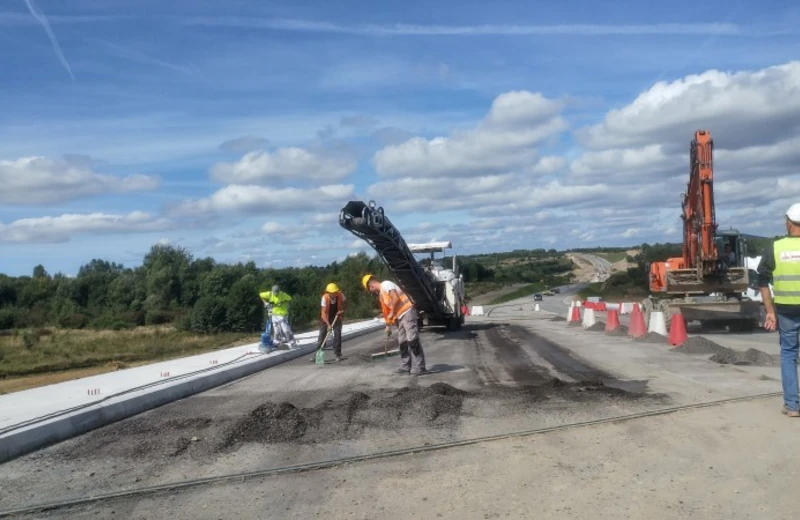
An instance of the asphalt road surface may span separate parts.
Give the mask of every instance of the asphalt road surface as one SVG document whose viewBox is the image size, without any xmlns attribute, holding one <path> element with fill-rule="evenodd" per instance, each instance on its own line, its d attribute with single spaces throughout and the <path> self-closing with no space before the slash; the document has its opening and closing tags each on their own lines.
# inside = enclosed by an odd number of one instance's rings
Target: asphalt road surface
<svg viewBox="0 0 800 520">
<path fill-rule="evenodd" d="M 538 441 L 516 439 L 495 445 L 474 445 L 433 453 L 423 452 L 432 446 L 488 436 L 549 428 L 564 428 L 671 408 L 775 392 L 780 388 L 778 368 L 722 365 L 704 357 L 670 352 L 666 344 L 650 344 L 567 326 L 559 314 L 531 313 L 529 303 L 516 302 L 516 306 L 499 306 L 488 317 L 471 317 L 462 331 L 424 330 L 423 342 L 431 375 L 417 376 L 396 373 L 397 356 L 374 362 L 369 355 L 383 350 L 385 338 L 380 332 L 345 342 L 345 362 L 318 367 L 305 358 L 271 368 L 253 376 L 94 431 L 0 466 L 0 511 L 202 478 L 210 479 L 301 464 L 363 456 L 407 448 L 423 453 L 351 463 L 345 467 L 232 481 L 213 481 L 203 486 L 157 493 L 146 492 L 39 513 L 31 518 L 229 518 L 233 513 L 258 517 L 406 518 L 462 515 L 527 517 L 540 501 L 553 518 L 598 518 L 585 493 L 603 493 L 607 482 L 616 482 L 618 494 L 605 517 L 681 517 L 677 513 L 710 512 L 701 508 L 681 509 L 679 500 L 695 504 L 704 490 L 689 484 L 696 479 L 706 484 L 699 465 L 681 467 L 676 460 L 709 460 L 744 493 L 763 493 L 771 486 L 767 510 L 749 509 L 752 518 L 773 517 L 793 505 L 793 494 L 765 482 L 766 475 L 785 462 L 785 452 L 762 454 L 755 470 L 725 463 L 717 425 L 727 425 L 730 445 L 741 451 L 746 444 L 722 411 L 711 413 L 713 427 L 703 415 L 657 426 L 675 436 L 669 443 L 647 418 L 628 426 L 584 426 L 584 433 L 548 433 Z M 750 413 L 772 428 L 761 449 L 787 444 L 794 436 L 781 420 L 776 399 Z M 652 492 L 655 502 L 632 505 L 619 485 L 633 486 L 630 471 Z M 686 492 L 676 494 L 672 512 L 657 499 L 659 487 L 675 487 L 661 477 L 685 481 Z M 719 493 L 704 503 L 742 506 L 730 488 L 714 484 Z M 680 453 L 673 452 L 676 438 L 686 439 L 687 447 Z M 515 492 L 502 490 L 506 478 L 514 483 Z M 555 503 L 552 494 L 576 498 Z M 569 292 L 551 298 L 567 301 Z"/>
</svg>

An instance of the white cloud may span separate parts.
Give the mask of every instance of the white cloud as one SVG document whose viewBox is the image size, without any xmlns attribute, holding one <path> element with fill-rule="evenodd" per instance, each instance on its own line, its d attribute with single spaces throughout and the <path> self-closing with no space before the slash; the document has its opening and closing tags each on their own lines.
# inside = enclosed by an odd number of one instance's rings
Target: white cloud
<svg viewBox="0 0 800 520">
<path fill-rule="evenodd" d="M 97 173 L 92 168 L 89 159 L 78 156 L 68 156 L 59 160 L 36 156 L 19 158 L 15 160 L 0 160 L 0 203 L 12 205 L 36 205 L 57 203 L 101 194 L 134 192 L 154 190 L 161 182 L 157 177 L 138 174 L 121 177 Z"/>
<path fill-rule="evenodd" d="M 586 146 L 593 149 L 641 147 L 651 144 L 669 144 L 673 150 L 686 150 L 695 130 L 702 128 L 710 130 L 717 146 L 729 149 L 772 142 L 796 131 L 800 125 L 800 60 L 755 71 L 726 72 L 711 70 L 671 82 L 659 82 L 636 98 L 633 102 L 620 109 L 611 110 L 601 123 L 582 129 L 578 134 Z"/>
<path fill-rule="evenodd" d="M 154 216 L 143 212 L 136 211 L 124 215 L 116 214 L 93 213 L 89 214 L 65 214 L 54 217 L 50 216 L 20 219 L 7 224 L 0 223 L 0 241 L 23 243 L 31 242 L 38 243 L 57 243 L 68 242 L 74 235 L 134 233 L 159 231 L 169 228 L 171 224 L 167 219 Z"/>
<path fill-rule="evenodd" d="M 183 22 L 190 25 L 257 28 L 272 30 L 349 34 L 369 36 L 544 36 L 559 35 L 582 36 L 653 35 L 723 35 L 734 36 L 753 32 L 753 28 L 742 28 L 737 25 L 728 23 L 666 24 L 564 24 L 542 25 L 461 25 L 381 24 L 347 25 L 300 19 L 278 19 L 251 17 L 220 16 L 216 17 L 193 17 Z"/>
<path fill-rule="evenodd" d="M 291 188 L 275 189 L 263 186 L 233 184 L 220 189 L 207 198 L 185 201 L 172 208 L 170 214 L 179 217 L 201 217 L 216 214 L 242 214 L 261 215 L 295 213 L 309 213 L 317 211 L 324 207 L 332 207 L 339 203 L 343 206 L 354 193 L 354 185 L 327 185 L 309 189 Z"/>
<path fill-rule="evenodd" d="M 235 163 L 218 163 L 210 169 L 211 177 L 217 181 L 235 183 L 267 183 L 276 179 L 289 180 L 306 180 L 331 181 L 342 180 L 355 171 L 358 161 L 349 153 L 331 153 L 313 152 L 297 147 L 279 148 L 273 152 L 263 151 L 251 151 Z"/>
<path fill-rule="evenodd" d="M 560 156 L 544 156 L 537 163 L 532 166 L 532 172 L 537 174 L 546 175 L 550 175 L 556 173 L 564 168 L 567 164 L 567 160 Z"/>
<path fill-rule="evenodd" d="M 565 104 L 561 101 L 546 98 L 540 94 L 523 91 L 515 91 L 502 94 L 495 99 L 488 115 L 473 130 L 455 131 L 448 137 L 441 136 L 430 139 L 415 137 L 403 143 L 386 146 L 374 154 L 373 161 L 377 174 L 384 176 L 398 176 L 421 177 L 447 175 L 470 176 L 491 174 L 514 170 L 532 162 L 537 158 L 536 146 L 548 138 L 566 130 L 569 124 L 559 115 Z"/>
</svg>

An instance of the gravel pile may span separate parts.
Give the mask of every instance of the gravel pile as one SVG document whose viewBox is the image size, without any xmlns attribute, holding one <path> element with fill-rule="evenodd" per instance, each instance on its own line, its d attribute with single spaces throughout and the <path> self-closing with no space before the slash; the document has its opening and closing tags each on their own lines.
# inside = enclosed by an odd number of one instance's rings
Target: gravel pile
<svg viewBox="0 0 800 520">
<path fill-rule="evenodd" d="M 694 336 L 687 339 L 684 344 L 674 349 L 675 351 L 687 354 L 712 354 L 710 360 L 720 364 L 744 365 L 759 366 L 776 366 L 780 365 L 779 356 L 774 356 L 758 350 L 751 348 L 745 351 L 739 351 L 725 347 L 706 338 L 701 336 Z"/>
<path fill-rule="evenodd" d="M 723 352 L 716 353 L 709 360 L 722 364 L 761 366 L 778 366 L 780 363 L 779 356 L 773 356 L 758 350 L 751 348 L 744 352 L 727 349 Z"/>
<path fill-rule="evenodd" d="M 634 338 L 635 341 L 644 343 L 659 344 L 667 344 L 667 339 L 666 337 L 654 332 L 650 332 L 638 338 Z"/>
<path fill-rule="evenodd" d="M 597 321 L 597 322 L 586 329 L 586 330 L 591 331 L 604 331 L 606 326 L 606 324 L 600 321 Z"/>
<path fill-rule="evenodd" d="M 360 392 L 351 392 L 345 400 L 328 400 L 313 408 L 299 408 L 290 403 L 263 403 L 233 425 L 228 431 L 219 449 L 225 450 L 242 443 L 285 443 L 289 442 L 312 443 L 352 437 L 358 434 L 366 427 L 388 429 L 421 426 L 433 427 L 448 425 L 457 421 L 461 414 L 464 398 L 470 394 L 445 383 L 438 382 L 428 387 L 406 387 L 371 396 Z"/>
<path fill-rule="evenodd" d="M 684 343 L 675 349 L 678 352 L 689 354 L 709 354 L 720 353 L 727 350 L 730 350 L 702 336 L 691 336 Z"/>
<path fill-rule="evenodd" d="M 613 331 L 607 332 L 608 335 L 615 336 L 627 336 L 628 332 L 628 327 L 624 325 L 620 325 Z"/>
</svg>

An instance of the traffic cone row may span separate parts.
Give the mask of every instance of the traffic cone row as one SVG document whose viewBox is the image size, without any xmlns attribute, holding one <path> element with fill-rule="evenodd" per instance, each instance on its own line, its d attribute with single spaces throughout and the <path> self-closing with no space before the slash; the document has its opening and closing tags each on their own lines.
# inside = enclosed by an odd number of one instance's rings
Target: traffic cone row
<svg viewBox="0 0 800 520">
<path fill-rule="evenodd" d="M 634 303 L 630 315 L 630 324 L 628 330 L 628 336 L 632 338 L 638 338 L 653 332 L 666 337 L 668 344 L 677 347 L 681 346 L 688 338 L 685 320 L 680 312 L 672 315 L 669 329 L 667 329 L 664 311 L 654 311 L 650 313 L 649 323 L 645 323 L 644 315 L 639 304 Z M 567 313 L 567 321 L 569 325 L 576 325 L 580 324 L 587 329 L 596 323 L 595 310 L 589 306 L 584 306 L 583 318 L 580 314 L 579 302 L 572 301 Z M 620 328 L 619 317 L 619 309 L 608 309 L 607 314 L 606 332 L 612 332 Z"/>
</svg>

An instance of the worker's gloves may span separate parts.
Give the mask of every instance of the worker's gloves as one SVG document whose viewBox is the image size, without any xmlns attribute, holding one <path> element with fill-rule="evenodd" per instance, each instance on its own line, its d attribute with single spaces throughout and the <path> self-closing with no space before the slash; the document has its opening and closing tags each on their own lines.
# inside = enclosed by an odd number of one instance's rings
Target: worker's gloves
<svg viewBox="0 0 800 520">
<path fill-rule="evenodd" d="M 387 325 L 385 329 L 386 334 L 387 336 L 391 336 L 392 333 L 391 328 L 391 327 Z"/>
</svg>

